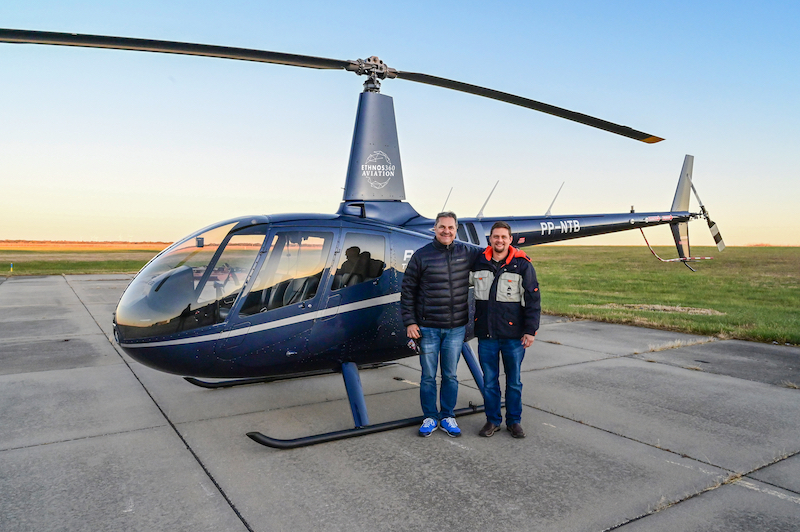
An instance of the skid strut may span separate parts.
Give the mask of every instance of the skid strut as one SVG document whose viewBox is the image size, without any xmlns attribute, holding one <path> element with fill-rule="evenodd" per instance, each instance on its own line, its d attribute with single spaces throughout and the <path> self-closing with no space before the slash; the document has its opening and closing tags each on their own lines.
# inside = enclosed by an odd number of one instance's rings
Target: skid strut
<svg viewBox="0 0 800 532">
<path fill-rule="evenodd" d="M 291 449 L 397 429 L 420 424 L 424 420 L 425 416 L 420 416 L 370 425 L 367 412 L 366 405 L 357 366 L 351 362 L 342 364 L 342 373 L 355 426 L 354 428 L 293 439 L 282 439 L 272 438 L 259 432 L 248 432 L 247 436 L 261 445 L 278 449 Z M 465 342 L 462 348 L 462 354 L 482 394 L 484 390 L 483 376 L 473 351 Z M 474 405 L 470 402 L 467 408 L 458 409 L 454 411 L 456 417 L 483 412 L 484 405 Z"/>
<path fill-rule="evenodd" d="M 467 364 L 480 391 L 482 396 L 485 398 L 485 385 L 482 371 L 475 355 L 468 343 L 464 342 L 462 348 L 461 352 L 464 359 Z"/>
</svg>

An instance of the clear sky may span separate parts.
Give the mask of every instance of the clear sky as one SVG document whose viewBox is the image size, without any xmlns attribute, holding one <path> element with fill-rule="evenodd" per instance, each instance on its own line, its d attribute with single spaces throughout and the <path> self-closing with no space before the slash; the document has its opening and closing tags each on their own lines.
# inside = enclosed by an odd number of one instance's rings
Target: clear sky
<svg viewBox="0 0 800 532">
<path fill-rule="evenodd" d="M 669 210 L 685 153 L 695 155 L 694 184 L 729 245 L 800 245 L 800 5 L 797 1 L 547 2 L 338 2 L 136 1 L 3 0 L 0 4 L 0 27 L 135 37 L 252 48 L 342 59 L 378 56 L 394 68 L 458 80 L 516 94 L 620 123 L 667 139 L 652 146 L 500 102 L 400 80 L 386 80 L 381 91 L 394 98 L 407 199 L 422 215 L 435 216 L 453 186 L 448 206 L 462 216 L 475 216 L 496 180 L 501 181 L 485 212 L 487 216 L 543 214 L 565 180 L 552 214 Z M 175 240 L 206 225 L 239 215 L 290 212 L 335 212 L 341 199 L 357 102 L 363 79 L 350 73 L 161 54 L 0 43 L 0 239 L 101 240 Z M 639 232 L 584 239 L 583 243 L 640 244 Z M 690 227 L 694 245 L 714 244 L 703 221 Z M 667 227 L 650 229 L 651 243 L 672 244 Z"/>
</svg>

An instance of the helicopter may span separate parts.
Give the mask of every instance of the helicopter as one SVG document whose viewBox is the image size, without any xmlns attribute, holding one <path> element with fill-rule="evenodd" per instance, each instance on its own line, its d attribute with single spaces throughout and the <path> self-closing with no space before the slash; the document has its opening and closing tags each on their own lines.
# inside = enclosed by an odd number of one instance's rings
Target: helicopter
<svg viewBox="0 0 800 532">
<path fill-rule="evenodd" d="M 432 241 L 434 220 L 421 215 L 407 202 L 392 98 L 380 92 L 381 80 L 398 79 L 456 90 L 539 111 L 650 144 L 661 142 L 662 138 L 590 116 L 499 91 L 434 76 L 389 68 L 380 58 L 341 60 L 249 49 L 121 37 L 0 29 L 0 42 L 115 49 L 202 56 L 321 69 L 336 69 L 367 76 L 359 99 L 342 203 L 335 214 L 286 214 L 242 216 L 209 225 L 172 244 L 149 261 L 126 287 L 113 316 L 113 334 L 118 346 L 133 359 L 156 370 L 183 376 L 190 383 L 210 389 L 337 372 L 342 373 L 355 427 L 286 441 L 255 432 L 246 434 L 257 443 L 276 448 L 293 448 L 418 424 L 421 416 L 371 425 L 358 371 L 414 355 L 416 347 L 406 336 L 400 313 L 400 290 L 405 268 L 414 251 Z M 705 258 L 690 256 L 688 221 L 705 218 L 720 251 L 725 243 L 692 184 L 693 156 L 685 156 L 674 198 L 669 211 L 583 215 L 550 215 L 502 217 L 476 217 L 459 219 L 457 239 L 471 246 L 485 248 L 492 223 L 502 220 L 510 224 L 514 246 L 541 244 L 668 224 L 672 231 L 679 258 L 662 260 L 688 263 Z M 465 341 L 461 352 L 482 394 L 484 381 L 474 353 Z M 480 412 L 484 407 L 472 405 L 455 412 L 457 416 Z M 697 198 L 701 212 L 689 212 L 690 190 Z M 468 324 L 466 341 L 475 336 Z"/>
</svg>

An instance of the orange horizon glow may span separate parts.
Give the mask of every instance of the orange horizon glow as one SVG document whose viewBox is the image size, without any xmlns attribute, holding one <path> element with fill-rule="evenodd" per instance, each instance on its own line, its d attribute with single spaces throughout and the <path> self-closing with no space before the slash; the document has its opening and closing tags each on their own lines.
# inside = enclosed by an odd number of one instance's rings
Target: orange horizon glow
<svg viewBox="0 0 800 532">
<path fill-rule="evenodd" d="M 34 251 L 52 251 L 123 250 L 155 250 L 159 251 L 173 244 L 173 242 L 161 241 L 86 241 L 80 240 L 76 241 L 62 240 L 0 240 L 0 250 L 7 251 L 15 250 Z M 567 243 L 563 242 L 557 242 L 542 244 L 536 246 L 556 245 L 560 246 L 627 247 L 640 247 L 644 245 L 632 244 L 614 244 L 580 243 L 572 241 Z M 779 245 L 764 243 L 756 243 L 742 245 L 726 246 L 731 248 L 740 247 L 800 247 L 796 245 Z M 653 245 L 653 247 L 672 247 L 672 244 Z M 704 247 L 716 247 L 712 245 L 694 245 L 693 248 Z"/>
</svg>

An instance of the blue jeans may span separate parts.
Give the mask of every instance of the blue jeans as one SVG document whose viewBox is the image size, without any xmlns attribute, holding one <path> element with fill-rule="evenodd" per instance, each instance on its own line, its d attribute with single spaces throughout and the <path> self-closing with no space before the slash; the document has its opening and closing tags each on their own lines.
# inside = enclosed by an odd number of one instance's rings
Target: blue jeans
<svg viewBox="0 0 800 532">
<path fill-rule="evenodd" d="M 521 343 L 521 338 L 513 339 L 479 339 L 479 361 L 484 375 L 485 397 L 485 410 L 487 421 L 499 426 L 502 422 L 501 407 L 501 395 L 499 381 L 499 358 L 502 353 L 503 365 L 506 376 L 506 389 L 505 393 L 506 405 L 506 426 L 521 422 L 522 406 L 522 386 L 520 372 L 525 350 Z"/>
<path fill-rule="evenodd" d="M 420 386 L 420 400 L 424 416 L 438 420 L 454 416 L 454 409 L 457 401 L 458 383 L 456 374 L 459 358 L 465 335 L 465 326 L 449 329 L 424 327 L 420 327 L 421 338 L 420 345 L 420 363 L 422 370 L 422 376 Z M 441 408 L 441 412 L 437 409 L 436 378 L 439 361 L 441 361 L 441 387 L 439 400 Z"/>
</svg>

